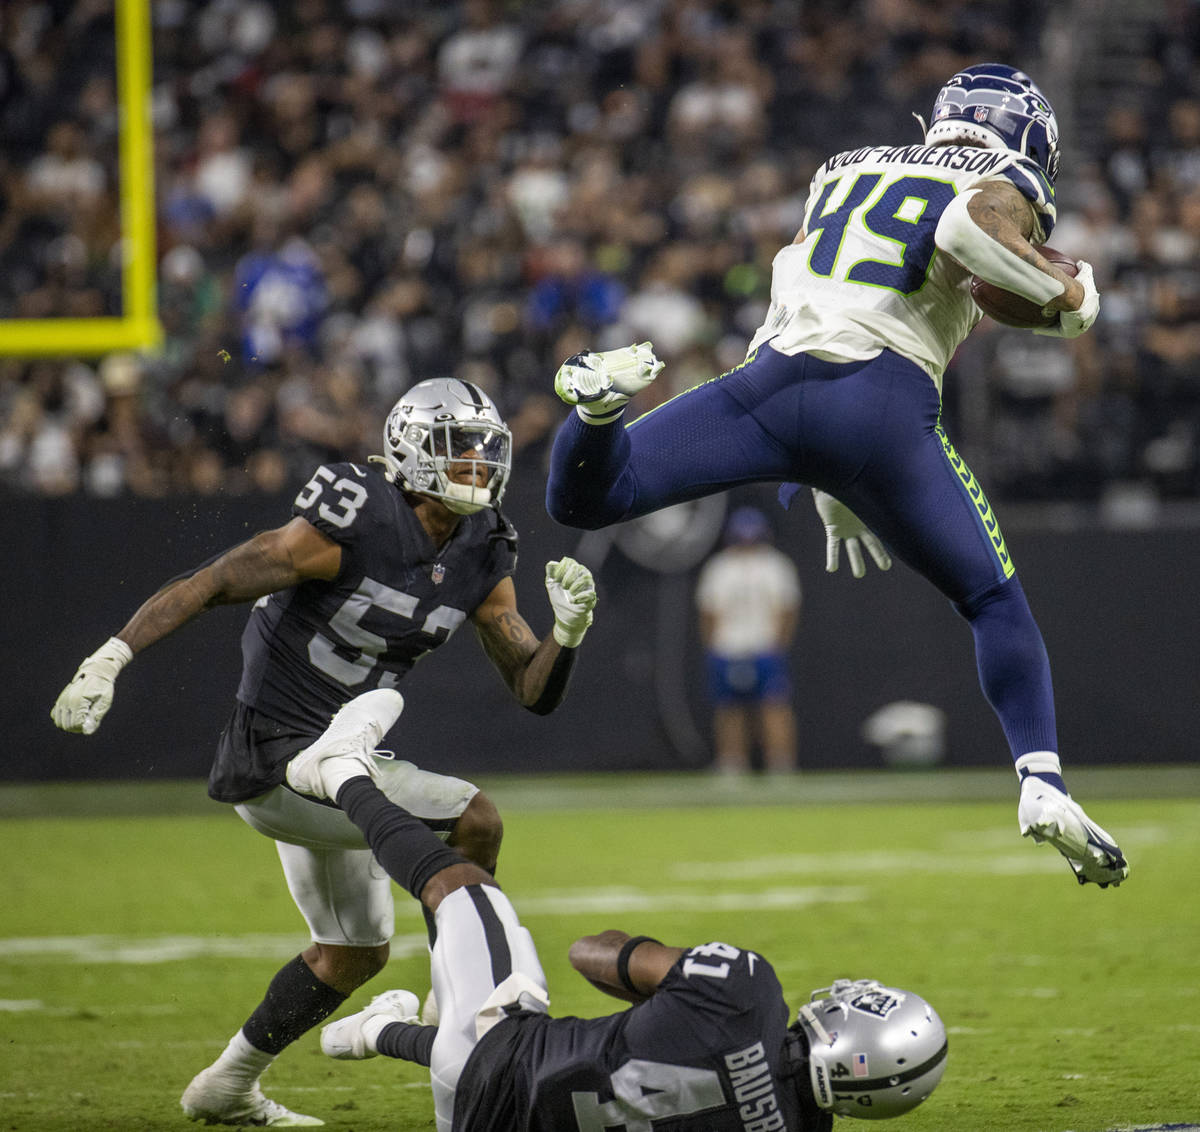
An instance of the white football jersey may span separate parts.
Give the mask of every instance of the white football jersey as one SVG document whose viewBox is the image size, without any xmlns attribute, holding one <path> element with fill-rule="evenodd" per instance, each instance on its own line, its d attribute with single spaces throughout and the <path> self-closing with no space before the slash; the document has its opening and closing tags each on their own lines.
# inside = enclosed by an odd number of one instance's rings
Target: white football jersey
<svg viewBox="0 0 1200 1132">
<path fill-rule="evenodd" d="M 945 206 L 959 193 L 988 180 L 1007 179 L 1033 204 L 1038 220 L 1032 242 L 1044 244 L 1053 228 L 1055 217 L 1054 188 L 1033 160 L 1008 150 L 918 144 L 898 147 L 874 146 L 841 153 L 827 160 L 814 176 L 805 210 L 804 241 L 784 247 L 774 258 L 770 310 L 750 345 L 750 352 L 769 340 L 772 348 L 788 355 L 803 351 L 831 361 L 866 360 L 889 348 L 921 366 L 939 386 L 953 352 L 983 315 L 969 294 L 969 275 L 935 246 L 934 233 Z"/>
</svg>

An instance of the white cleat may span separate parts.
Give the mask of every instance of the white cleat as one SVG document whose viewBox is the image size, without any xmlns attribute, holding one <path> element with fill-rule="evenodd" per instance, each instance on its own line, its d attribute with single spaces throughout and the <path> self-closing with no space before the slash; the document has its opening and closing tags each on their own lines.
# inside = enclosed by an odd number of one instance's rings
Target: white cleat
<svg viewBox="0 0 1200 1132">
<path fill-rule="evenodd" d="M 344 705 L 334 716 L 329 727 L 312 745 L 293 756 L 286 768 L 286 783 L 298 793 L 335 802 L 338 791 L 348 778 L 374 775 L 373 754 L 377 745 L 398 719 L 404 705 L 403 696 L 391 689 L 378 689 L 362 694 Z"/>
<path fill-rule="evenodd" d="M 606 423 L 618 417 L 630 399 L 650 385 L 665 365 L 654 354 L 651 343 L 644 342 L 600 353 L 586 352 L 573 355 L 564 362 L 555 376 L 555 392 L 565 403 L 575 406 L 579 416 L 587 423 Z"/>
<path fill-rule="evenodd" d="M 293 1112 L 281 1104 L 264 1096 L 259 1084 L 255 1082 L 249 1091 L 235 1090 L 218 1068 L 210 1066 L 194 1077 L 180 1099 L 184 1114 L 192 1120 L 210 1124 L 282 1128 L 323 1126 L 324 1121 L 316 1117 Z"/>
<path fill-rule="evenodd" d="M 365 1009 L 323 1027 L 321 1034 L 321 1049 L 330 1058 L 359 1060 L 377 1056 L 375 1041 L 385 1025 L 395 1022 L 421 1024 L 417 996 L 408 990 L 399 989 L 388 991 L 374 997 Z M 365 1024 L 374 1019 L 379 1019 L 376 1025 L 368 1029 Z"/>
<path fill-rule="evenodd" d="M 1020 833 L 1040 843 L 1049 842 L 1065 857 L 1080 884 L 1094 882 L 1102 887 L 1117 886 L 1129 875 L 1129 868 L 1123 853 L 1109 834 L 1089 819 L 1080 806 L 1069 796 L 1036 775 L 1031 774 L 1022 780 L 1018 814 Z"/>
</svg>

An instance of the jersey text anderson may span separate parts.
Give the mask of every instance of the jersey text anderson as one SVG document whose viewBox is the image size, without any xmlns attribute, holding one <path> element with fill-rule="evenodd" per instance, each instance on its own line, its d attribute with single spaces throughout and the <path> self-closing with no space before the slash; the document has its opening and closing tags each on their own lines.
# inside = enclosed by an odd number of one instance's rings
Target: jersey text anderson
<svg viewBox="0 0 1200 1132">
<path fill-rule="evenodd" d="M 890 163 L 910 163 L 978 173 L 986 173 L 1011 162 L 1013 156 L 1009 151 L 988 150 L 971 147 L 945 146 L 928 146 L 916 144 L 901 147 L 874 146 L 841 153 L 829 159 L 822 168 L 826 171 L 867 161 Z"/>
</svg>

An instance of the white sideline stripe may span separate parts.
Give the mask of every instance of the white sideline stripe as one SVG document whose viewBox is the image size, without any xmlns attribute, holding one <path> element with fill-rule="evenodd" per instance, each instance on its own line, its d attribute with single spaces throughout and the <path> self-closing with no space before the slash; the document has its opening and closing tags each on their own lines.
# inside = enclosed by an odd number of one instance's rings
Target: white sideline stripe
<svg viewBox="0 0 1200 1132">
<path fill-rule="evenodd" d="M 293 957 L 305 944 L 294 935 L 190 936 L 179 935 L 137 938 L 96 934 L 76 936 L 0 938 L 0 958 L 16 962 L 36 962 L 146 964 L 206 958 L 241 959 L 279 959 Z M 755 893 L 711 893 L 700 891 L 654 891 L 620 887 L 584 890 L 552 891 L 521 899 L 522 912 L 534 916 L 544 914 L 563 915 L 604 912 L 798 909 L 821 903 L 846 903 L 867 900 L 867 890 L 858 887 L 808 886 L 769 889 Z M 409 958 L 427 953 L 427 937 L 423 934 L 396 935 L 391 942 L 391 958 Z M 38 1000 L 0 1000 L 0 1012 L 44 1009 Z"/>
<path fill-rule="evenodd" d="M 38 962 L 57 959 L 65 963 L 99 963 L 146 964 L 202 958 L 263 959 L 290 958 L 307 945 L 307 941 L 293 934 L 283 935 L 254 934 L 235 936 L 182 936 L 132 937 L 96 934 L 92 935 L 46 937 L 0 938 L 0 957 L 14 961 Z M 425 934 L 397 935 L 392 941 L 392 958 L 408 958 L 427 951 L 427 938 Z"/>
<path fill-rule="evenodd" d="M 521 898 L 519 909 L 522 916 L 545 914 L 559 915 L 598 912 L 741 910 L 789 909 L 802 908 L 821 903 L 846 903 L 866 900 L 869 894 L 865 888 L 846 886 L 803 886 L 766 889 L 758 892 L 656 891 L 622 887 L 544 892 L 538 896 Z"/>
<path fill-rule="evenodd" d="M 766 876 L 795 874 L 829 876 L 833 874 L 849 879 L 865 873 L 985 874 L 1014 876 L 1059 872 L 1064 868 L 1061 856 L 1050 847 L 1041 852 L 1036 851 L 1039 847 L 1029 843 L 1024 852 L 975 854 L 891 850 L 782 854 L 741 861 L 698 862 L 691 861 L 673 866 L 670 873 L 682 879 L 705 879 L 736 880 Z"/>
<path fill-rule="evenodd" d="M 172 1004 L 119 1005 L 107 1006 L 55 1006 L 49 1005 L 38 999 L 24 999 L 22 1000 L 0 1000 L 0 1013 L 30 1013 L 34 1012 L 59 1016 L 131 1014 L 136 1015 L 165 1015 L 179 1013 L 179 1008 Z"/>
</svg>

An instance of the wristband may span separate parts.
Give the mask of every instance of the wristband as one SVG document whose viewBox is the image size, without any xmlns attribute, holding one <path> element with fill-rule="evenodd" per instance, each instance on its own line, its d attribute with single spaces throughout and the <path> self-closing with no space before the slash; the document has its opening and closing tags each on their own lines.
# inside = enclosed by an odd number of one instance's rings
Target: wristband
<svg viewBox="0 0 1200 1132">
<path fill-rule="evenodd" d="M 643 993 L 633 984 L 628 971 L 630 958 L 634 949 L 644 942 L 661 943 L 657 939 L 644 935 L 631 937 L 623 944 L 617 956 L 616 965 L 617 976 L 622 986 L 632 993 L 639 994 Z"/>
</svg>

